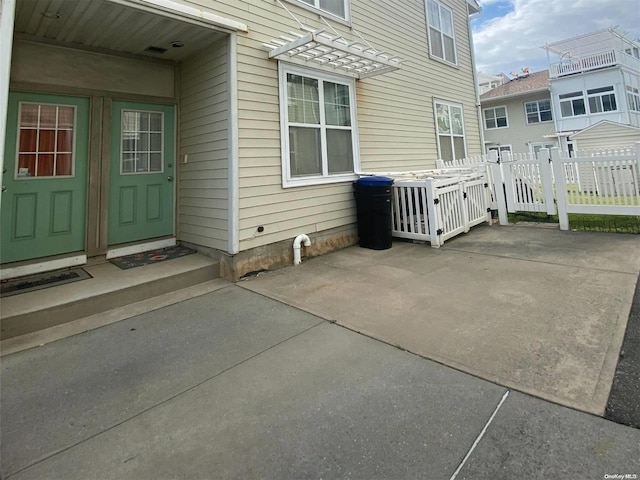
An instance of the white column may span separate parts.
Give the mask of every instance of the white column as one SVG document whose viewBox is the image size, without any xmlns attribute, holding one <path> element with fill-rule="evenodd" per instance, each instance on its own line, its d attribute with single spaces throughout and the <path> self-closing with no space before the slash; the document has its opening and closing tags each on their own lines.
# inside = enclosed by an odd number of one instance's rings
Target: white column
<svg viewBox="0 0 640 480">
<path fill-rule="evenodd" d="M 15 4 L 15 0 L 0 0 L 0 184 L 2 184 L 4 164 L 5 135 L 7 118 L 7 111 L 11 60 Z"/>
</svg>

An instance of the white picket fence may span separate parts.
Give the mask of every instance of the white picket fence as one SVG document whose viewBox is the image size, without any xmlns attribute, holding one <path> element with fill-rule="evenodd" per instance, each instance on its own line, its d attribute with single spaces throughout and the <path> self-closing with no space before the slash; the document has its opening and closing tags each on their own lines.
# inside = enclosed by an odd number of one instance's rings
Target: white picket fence
<svg viewBox="0 0 640 480">
<path fill-rule="evenodd" d="M 388 172 L 375 174 L 393 178 L 392 195 L 392 235 L 396 237 L 429 242 L 432 247 L 439 247 L 447 240 L 459 234 L 468 232 L 472 226 L 491 221 L 491 211 L 489 201 L 489 186 L 485 170 L 458 169 L 454 172 L 450 171 L 428 170 L 413 172 Z"/>
<path fill-rule="evenodd" d="M 576 152 L 573 158 L 555 148 L 550 150 L 544 149 L 536 155 L 503 153 L 502 161 L 498 162 L 494 152 L 489 156 L 476 157 L 448 162 L 438 161 L 442 171 L 457 172 L 464 168 L 469 168 L 475 171 L 486 169 L 491 187 L 492 209 L 498 210 L 500 224 L 508 224 L 507 213 L 524 212 L 543 212 L 551 215 L 558 214 L 561 230 L 569 229 L 568 213 L 618 215 L 640 215 L 640 141 L 634 149 L 625 148 L 613 150 Z"/>
</svg>

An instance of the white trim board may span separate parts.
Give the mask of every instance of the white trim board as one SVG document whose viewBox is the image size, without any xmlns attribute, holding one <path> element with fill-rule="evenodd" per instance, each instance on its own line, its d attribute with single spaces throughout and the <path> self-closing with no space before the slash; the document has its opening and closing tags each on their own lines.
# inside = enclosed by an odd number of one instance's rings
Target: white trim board
<svg viewBox="0 0 640 480">
<path fill-rule="evenodd" d="M 157 249 L 175 246 L 176 244 L 176 237 L 159 240 L 120 247 L 118 247 L 109 249 L 106 254 L 106 259 L 110 259 Z"/>
<path fill-rule="evenodd" d="M 87 260 L 87 256 L 83 254 L 74 256 L 24 265 L 14 267 L 4 268 L 0 271 L 0 280 L 4 280 L 26 276 L 66 268 L 78 266 L 86 264 Z"/>
</svg>

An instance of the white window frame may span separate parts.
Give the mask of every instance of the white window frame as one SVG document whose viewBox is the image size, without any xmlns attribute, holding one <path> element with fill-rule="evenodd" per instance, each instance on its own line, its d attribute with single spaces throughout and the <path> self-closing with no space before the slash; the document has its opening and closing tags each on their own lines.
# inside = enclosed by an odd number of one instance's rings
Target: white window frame
<svg viewBox="0 0 640 480">
<path fill-rule="evenodd" d="M 587 115 L 588 111 L 588 103 L 584 95 L 584 91 L 577 91 L 564 94 L 559 94 L 558 98 L 559 102 L 560 114 L 562 118 L 568 118 L 580 116 Z M 578 100 L 582 100 L 584 109 L 584 113 L 578 114 L 575 113 L 575 107 L 574 102 Z M 571 107 L 571 115 L 563 115 L 562 111 L 562 107 L 563 103 L 570 103 Z M 560 97 L 567 96 L 564 98 Z"/>
<path fill-rule="evenodd" d="M 456 157 L 454 148 L 453 137 L 463 138 L 464 154 L 462 157 L 455 158 L 453 159 L 466 158 L 468 149 L 467 150 L 466 137 L 466 132 L 464 120 L 464 109 L 462 104 L 445 100 L 438 99 L 434 99 L 433 103 L 434 121 L 435 131 L 437 142 L 438 154 L 438 158 L 444 160 L 441 154 L 441 136 L 446 136 L 450 139 L 452 151 Z M 450 107 L 452 106 L 460 109 L 461 113 L 462 129 L 463 133 L 460 135 L 451 133 L 449 134 L 441 134 L 438 127 L 437 106 L 439 105 L 446 105 Z"/>
<path fill-rule="evenodd" d="M 279 62 L 279 88 L 280 110 L 281 144 L 282 174 L 282 188 L 338 183 L 357 180 L 358 176 L 354 173 L 360 170 L 360 158 L 356 108 L 355 83 L 355 78 L 335 75 L 316 70 L 282 62 Z M 349 86 L 349 97 L 350 103 L 353 163 L 353 173 L 328 174 L 328 166 L 324 104 L 324 89 L 319 86 L 320 115 L 321 143 L 322 174 L 305 177 L 295 177 L 291 176 L 289 132 L 287 76 L 289 73 Z"/>
<path fill-rule="evenodd" d="M 120 175 L 124 176 L 133 175 L 151 175 L 164 173 L 165 161 L 165 119 L 164 112 L 160 111 L 125 108 L 121 112 L 120 123 L 121 121 L 120 144 L 119 148 L 120 150 Z M 122 147 L 123 143 L 124 135 L 123 119 L 126 112 L 138 113 L 161 114 L 161 124 L 162 128 L 161 135 L 161 157 L 161 170 L 136 171 L 126 172 L 123 169 L 125 152 Z M 141 153 L 146 153 L 149 155 L 148 164 L 149 169 L 151 165 L 151 153 L 158 153 L 150 151 L 151 145 L 150 136 L 149 139 L 149 149 Z"/>
<path fill-rule="evenodd" d="M 321 12 L 322 15 L 326 15 L 333 19 L 337 20 L 341 22 L 345 22 L 350 25 L 351 22 L 350 17 L 350 0 L 343 0 L 344 4 L 345 12 L 345 17 L 342 17 L 332 12 L 323 9 L 319 6 L 320 4 L 319 0 L 313 0 L 313 5 L 310 4 L 302 0 L 285 0 L 291 3 L 295 4 L 303 8 L 315 12 Z"/>
<path fill-rule="evenodd" d="M 427 33 L 427 37 L 429 45 L 429 50 L 430 58 L 440 61 L 452 66 L 458 66 L 457 58 L 458 60 L 455 33 L 455 18 L 453 10 L 437 0 L 425 0 L 425 9 Z M 443 56 L 441 57 L 433 53 L 433 43 L 431 40 L 431 27 L 440 34 L 441 39 Z M 453 49 L 454 61 L 447 60 L 445 57 L 444 36 L 450 37 L 453 41 Z M 451 35 L 444 33 L 442 26 L 442 10 L 448 11 L 451 17 Z M 429 13 L 429 4 L 430 2 L 438 6 L 438 20 L 440 24 L 440 28 L 438 28 L 434 25 L 432 25 Z"/>
<path fill-rule="evenodd" d="M 542 123 L 546 123 L 553 122 L 553 112 L 552 103 L 550 99 L 543 99 L 539 100 L 526 102 L 524 104 L 525 117 L 527 125 L 536 125 Z M 549 108 L 548 110 L 551 116 L 550 120 L 542 120 L 541 115 L 540 102 L 549 102 Z M 537 121 L 533 122 L 528 119 L 530 114 L 527 109 L 527 105 L 531 104 L 536 104 L 536 109 Z"/>
<path fill-rule="evenodd" d="M 31 181 L 36 180 L 45 180 L 71 178 L 75 178 L 76 154 L 77 147 L 78 109 L 76 105 L 71 105 L 60 103 L 42 103 L 30 101 L 20 101 L 18 104 L 18 111 L 15 154 L 14 180 L 21 181 L 27 180 Z M 71 161 L 71 175 L 55 175 L 55 156 L 54 159 L 54 168 L 53 166 L 54 175 L 50 176 L 31 176 L 19 175 L 19 158 L 21 154 L 35 154 L 37 159 L 41 152 L 37 151 L 39 147 L 40 117 L 40 106 L 67 107 L 74 110 Z M 35 105 L 39 107 L 38 124 L 35 128 L 28 128 L 39 131 L 36 138 L 36 152 L 21 152 L 20 147 L 20 138 L 22 118 L 22 105 Z M 57 132 L 60 130 L 56 124 L 56 150 L 53 155 L 57 155 Z M 37 168 L 38 163 L 36 163 L 36 174 Z M 50 152 L 42 154 L 52 154 Z"/>
<path fill-rule="evenodd" d="M 552 148 L 557 148 L 557 143 L 553 142 L 531 142 L 529 146 L 531 155 L 532 154 L 536 154 L 535 148 L 540 146 L 539 150 L 541 150 L 545 148 L 551 149 Z"/>
<path fill-rule="evenodd" d="M 498 129 L 509 128 L 508 114 L 507 105 L 500 105 L 483 109 L 483 115 L 484 125 L 486 130 L 493 130 Z M 488 127 L 487 122 L 486 112 L 492 110 L 494 114 L 494 118 L 496 125 L 495 127 Z M 498 118 L 504 118 L 506 122 L 506 126 L 498 126 Z M 498 117 L 496 110 L 501 108 L 505 109 L 504 110 L 504 117 Z"/>
<path fill-rule="evenodd" d="M 589 108 L 589 113 L 593 115 L 602 114 L 607 114 L 611 112 L 616 112 L 619 110 L 618 105 L 618 100 L 616 96 L 615 90 L 613 86 L 606 86 L 587 90 L 587 104 Z M 616 109 L 606 110 L 604 109 L 603 98 L 605 96 L 612 96 L 615 104 Z M 597 111 L 592 111 L 591 106 L 591 99 L 597 99 L 598 105 L 601 110 Z"/>
<path fill-rule="evenodd" d="M 626 87 L 628 106 L 629 110 L 636 112 L 640 112 L 640 93 L 639 89 L 628 85 Z"/>
</svg>

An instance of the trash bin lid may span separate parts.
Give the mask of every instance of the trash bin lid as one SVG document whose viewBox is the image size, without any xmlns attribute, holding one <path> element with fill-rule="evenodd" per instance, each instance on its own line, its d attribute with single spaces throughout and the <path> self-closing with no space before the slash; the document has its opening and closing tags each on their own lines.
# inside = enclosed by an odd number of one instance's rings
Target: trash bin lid
<svg viewBox="0 0 640 480">
<path fill-rule="evenodd" d="M 362 186 L 373 186 L 380 187 L 391 186 L 394 181 L 392 178 L 381 176 L 366 176 L 359 178 L 356 182 L 356 184 Z"/>
</svg>

